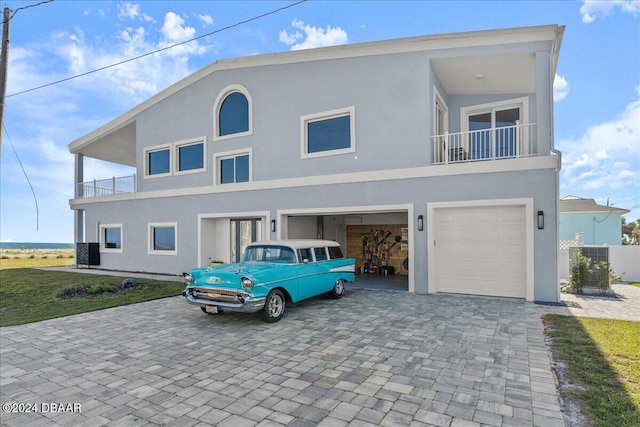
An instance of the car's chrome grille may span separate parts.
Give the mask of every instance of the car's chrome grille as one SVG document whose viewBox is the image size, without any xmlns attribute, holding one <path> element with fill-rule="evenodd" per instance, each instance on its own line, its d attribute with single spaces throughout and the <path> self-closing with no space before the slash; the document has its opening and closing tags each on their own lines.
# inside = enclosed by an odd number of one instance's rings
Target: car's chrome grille
<svg viewBox="0 0 640 427">
<path fill-rule="evenodd" d="M 235 303 L 240 302 L 240 298 L 245 298 L 249 295 L 245 292 L 236 290 L 220 288 L 192 288 L 192 293 L 195 298 L 204 299 L 212 301 Z"/>
</svg>

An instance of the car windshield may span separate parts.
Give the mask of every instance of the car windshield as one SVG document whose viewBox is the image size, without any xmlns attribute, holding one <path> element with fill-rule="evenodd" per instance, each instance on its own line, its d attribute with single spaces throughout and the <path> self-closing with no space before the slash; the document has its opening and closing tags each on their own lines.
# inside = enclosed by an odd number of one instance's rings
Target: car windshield
<svg viewBox="0 0 640 427">
<path fill-rule="evenodd" d="M 286 263 L 291 264 L 296 263 L 296 259 L 294 251 L 288 247 L 278 246 L 251 246 L 246 249 L 243 257 L 243 261 L 262 262 L 267 262 Z"/>
</svg>

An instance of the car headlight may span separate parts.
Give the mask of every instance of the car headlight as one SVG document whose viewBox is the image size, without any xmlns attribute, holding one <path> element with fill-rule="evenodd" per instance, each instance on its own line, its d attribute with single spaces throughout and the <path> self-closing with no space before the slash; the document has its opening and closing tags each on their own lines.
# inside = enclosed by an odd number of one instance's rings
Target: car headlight
<svg viewBox="0 0 640 427">
<path fill-rule="evenodd" d="M 194 278 L 191 274 L 187 273 L 183 273 L 183 277 L 186 285 L 190 285 L 194 283 Z"/>
<path fill-rule="evenodd" d="M 247 277 L 243 277 L 241 281 L 241 284 L 243 288 L 249 291 L 252 290 L 254 285 L 253 280 Z"/>
</svg>

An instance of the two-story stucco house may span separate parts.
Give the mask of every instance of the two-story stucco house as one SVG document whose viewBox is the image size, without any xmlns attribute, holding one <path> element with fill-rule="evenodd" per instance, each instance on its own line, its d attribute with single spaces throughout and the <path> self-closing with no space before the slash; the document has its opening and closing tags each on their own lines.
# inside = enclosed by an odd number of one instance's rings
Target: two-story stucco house
<svg viewBox="0 0 640 427">
<path fill-rule="evenodd" d="M 406 290 L 418 293 L 452 292 L 558 302 L 557 265 L 559 152 L 554 149 L 552 88 L 564 27 L 552 25 L 533 27 L 435 35 L 247 57 L 217 61 L 182 80 L 96 130 L 72 142 L 69 147 L 75 158 L 76 193 L 70 204 L 75 213 L 76 242 L 98 242 L 100 249 L 100 269 L 180 274 L 183 270 L 215 261 L 234 262 L 248 242 L 261 239 L 320 238 L 338 241 L 349 256 L 356 257 L 358 271 L 406 277 Z M 124 191 L 125 179 L 112 179 L 106 187 L 100 182 L 83 182 L 83 158 L 89 157 L 135 167 L 138 171 Z"/>
</svg>

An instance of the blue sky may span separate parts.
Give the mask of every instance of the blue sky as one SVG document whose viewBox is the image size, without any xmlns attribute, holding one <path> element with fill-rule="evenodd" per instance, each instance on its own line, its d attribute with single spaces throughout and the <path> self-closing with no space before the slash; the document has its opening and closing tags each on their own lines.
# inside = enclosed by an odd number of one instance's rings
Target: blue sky
<svg viewBox="0 0 640 427">
<path fill-rule="evenodd" d="M 629 209 L 628 220 L 640 219 L 640 1 L 470 1 L 466 2 L 308 1 L 163 52 L 71 80 L 24 93 L 20 92 L 103 67 L 229 26 L 295 3 L 282 1 L 179 1 L 54 1 L 33 7 L 38 1 L 5 1 L 16 13 L 11 22 L 8 81 L 0 171 L 0 241 L 29 242 L 73 242 L 73 215 L 67 200 L 73 197 L 73 159 L 67 144 L 121 114 L 180 79 L 218 59 L 332 45 L 364 42 L 419 35 L 550 24 L 566 25 L 555 84 L 555 145 L 563 152 L 560 193 L 595 199 L 599 203 Z M 88 160 L 84 180 L 99 179 L 132 174 L 134 170 Z M 16 156 L 16 150 L 35 192 L 38 207 Z"/>
</svg>

